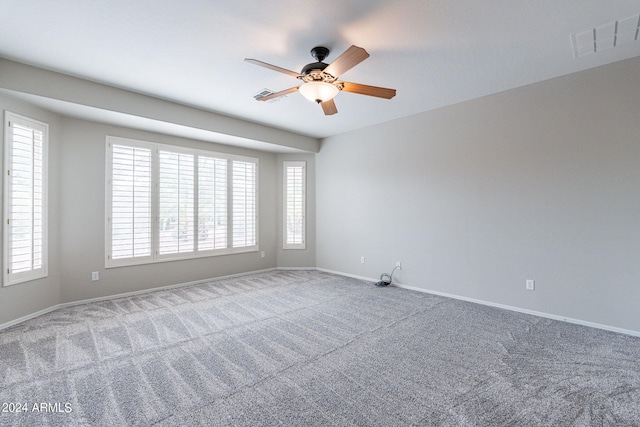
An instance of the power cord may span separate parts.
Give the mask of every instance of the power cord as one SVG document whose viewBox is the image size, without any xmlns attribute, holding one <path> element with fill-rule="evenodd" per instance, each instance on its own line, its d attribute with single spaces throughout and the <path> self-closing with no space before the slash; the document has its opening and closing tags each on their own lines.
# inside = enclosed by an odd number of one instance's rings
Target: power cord
<svg viewBox="0 0 640 427">
<path fill-rule="evenodd" d="M 390 275 L 386 273 L 381 274 L 380 279 L 381 280 L 376 283 L 376 286 L 380 287 L 387 286 L 391 284 L 393 280 L 393 275 L 395 271 L 395 270 L 399 268 L 397 265 L 392 271 Z"/>
</svg>

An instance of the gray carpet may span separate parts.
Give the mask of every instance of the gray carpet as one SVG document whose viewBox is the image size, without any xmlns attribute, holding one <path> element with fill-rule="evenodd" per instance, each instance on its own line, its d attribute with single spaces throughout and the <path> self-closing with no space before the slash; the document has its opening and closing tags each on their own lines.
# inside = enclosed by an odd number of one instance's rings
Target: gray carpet
<svg viewBox="0 0 640 427">
<path fill-rule="evenodd" d="M 0 409 L 15 411 L 0 413 L 0 426 L 94 425 L 107 426 L 245 426 L 343 426 L 399 426 L 403 425 L 446 426 L 640 426 L 640 339 L 632 337 L 392 287 L 378 288 L 369 283 L 315 271 L 280 271 L 209 282 L 187 287 L 61 309 L 0 332 Z"/>
</svg>

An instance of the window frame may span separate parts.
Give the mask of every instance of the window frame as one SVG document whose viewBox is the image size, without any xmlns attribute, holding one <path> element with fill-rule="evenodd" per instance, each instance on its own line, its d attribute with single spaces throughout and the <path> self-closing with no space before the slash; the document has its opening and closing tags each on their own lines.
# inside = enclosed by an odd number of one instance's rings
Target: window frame
<svg viewBox="0 0 640 427">
<path fill-rule="evenodd" d="M 140 265 L 155 262 L 154 255 L 155 248 L 154 245 L 156 230 L 156 221 L 154 221 L 153 203 L 155 195 L 153 169 L 151 165 L 151 178 L 149 188 L 151 195 L 151 217 L 150 221 L 151 225 L 150 242 L 151 250 L 149 255 L 145 256 L 116 259 L 112 259 L 112 228 L 113 224 L 112 219 L 112 191 L 113 169 L 113 153 L 112 149 L 113 141 L 123 141 L 122 145 L 128 147 L 147 149 L 150 151 L 150 163 L 153 164 L 154 152 L 155 148 L 151 143 L 123 138 L 107 136 L 106 152 L 105 181 L 105 268 L 133 265 Z"/>
<path fill-rule="evenodd" d="M 258 226 L 259 214 L 259 159 L 255 158 L 167 144 L 157 143 L 107 135 L 106 140 L 105 209 L 105 268 L 139 265 L 233 254 L 259 251 L 259 230 Z M 193 219 L 198 225 L 199 217 L 199 158 L 204 157 L 216 159 L 223 159 L 227 162 L 226 193 L 227 200 L 226 205 L 226 247 L 217 249 L 198 249 L 198 227 L 194 227 L 193 251 L 178 253 L 170 253 L 160 254 L 159 248 L 160 218 L 160 178 L 159 157 L 161 151 L 183 154 L 192 155 L 194 163 L 193 184 Z M 111 187 L 112 171 L 112 144 L 127 146 L 137 146 L 151 149 L 151 220 L 152 224 L 151 243 L 151 255 L 140 259 L 132 258 L 111 259 L 112 235 L 111 221 L 112 203 L 112 191 Z M 232 206 L 233 180 L 233 172 L 231 166 L 234 161 L 249 162 L 255 164 L 255 245 L 243 247 L 235 247 L 233 240 L 233 210 Z"/>
<path fill-rule="evenodd" d="M 283 161 L 283 249 L 302 250 L 306 249 L 307 214 L 306 200 L 307 190 L 307 174 L 306 161 Z M 289 213 L 289 205 L 292 201 L 289 200 L 289 189 L 288 170 L 291 168 L 302 168 L 302 183 L 301 194 L 299 195 L 302 199 L 301 205 L 302 209 L 301 215 L 302 217 L 302 226 L 301 237 L 302 241 L 298 243 L 290 243 L 288 239 L 289 237 L 288 227 Z"/>
<path fill-rule="evenodd" d="M 193 225 L 191 234 L 192 244 L 192 249 L 189 251 L 181 251 L 179 241 L 177 244 L 178 251 L 161 253 L 160 220 L 161 220 L 160 209 L 162 186 L 162 181 L 160 177 L 161 171 L 160 172 L 161 153 L 169 153 L 175 155 L 191 156 L 192 178 L 191 184 L 192 188 L 191 208 L 193 213 L 191 218 L 192 222 L 196 218 L 197 214 L 196 206 L 198 199 L 196 193 L 198 188 L 196 182 L 198 179 L 198 169 L 195 165 L 199 159 L 191 150 L 180 147 L 173 147 L 169 148 L 163 145 L 157 145 L 155 153 L 152 153 L 152 187 L 155 187 L 155 197 L 156 205 L 152 204 L 152 217 L 155 216 L 157 220 L 153 221 L 153 229 L 157 238 L 152 243 L 152 253 L 155 253 L 156 258 L 160 261 L 187 258 L 191 258 L 191 254 L 195 255 L 197 251 L 197 242 Z M 180 204 L 180 186 L 178 186 L 178 199 Z M 178 229 L 180 224 L 178 211 Z M 181 176 L 177 176 L 177 180 L 180 181 Z"/>
<path fill-rule="evenodd" d="M 242 158 L 237 156 L 229 159 L 228 176 L 229 181 L 228 186 L 228 194 L 229 200 L 228 209 L 228 220 L 229 232 L 228 236 L 232 241 L 231 246 L 235 253 L 243 252 L 258 251 L 258 222 L 259 218 L 258 213 L 258 209 L 259 205 L 258 200 L 258 182 L 259 184 L 258 175 L 259 171 L 257 159 L 253 162 L 247 158 Z M 235 223 L 234 208 L 236 195 L 233 178 L 234 174 L 234 162 L 243 163 L 253 163 L 254 167 L 252 171 L 254 176 L 253 185 L 253 210 L 244 210 L 245 214 L 241 219 L 246 222 L 246 218 L 253 214 L 248 222 L 253 228 L 253 245 L 235 246 L 233 234 L 235 231 Z M 243 241 L 246 243 L 246 235 Z M 245 226 L 245 230 L 248 228 Z"/>
<path fill-rule="evenodd" d="M 2 282 L 3 286 L 10 286 L 48 277 L 48 188 L 49 182 L 48 178 L 49 134 L 49 124 L 5 110 L 4 123 L 5 128 L 3 154 L 3 200 L 3 269 Z M 42 236 L 41 249 L 41 267 L 17 273 L 12 273 L 10 267 L 12 262 L 11 237 L 11 229 L 9 225 L 11 218 L 13 178 L 11 174 L 13 157 L 12 152 L 14 142 L 12 129 L 17 122 L 23 127 L 42 132 L 42 182 L 41 186 L 42 198 L 41 206 L 42 216 L 41 232 Z M 35 239 L 32 232 L 31 242 L 33 247 Z M 36 186 L 32 180 L 32 189 Z M 32 248 L 32 256 L 34 251 Z"/>
</svg>

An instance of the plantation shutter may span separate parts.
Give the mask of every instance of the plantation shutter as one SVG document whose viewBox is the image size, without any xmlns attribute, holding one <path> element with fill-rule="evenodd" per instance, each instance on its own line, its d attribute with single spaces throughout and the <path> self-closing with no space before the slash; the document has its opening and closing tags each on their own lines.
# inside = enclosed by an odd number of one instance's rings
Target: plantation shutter
<svg viewBox="0 0 640 427">
<path fill-rule="evenodd" d="M 198 159 L 198 251 L 227 249 L 228 220 L 227 206 L 228 202 L 227 181 L 227 159 L 209 157 L 200 155 Z"/>
<path fill-rule="evenodd" d="M 258 250 L 257 189 L 258 159 L 146 142 L 107 135 L 106 178 L 106 268 L 212 256 Z"/>
<path fill-rule="evenodd" d="M 111 177 L 110 194 L 108 198 L 110 203 L 111 249 L 110 260 L 151 257 L 152 251 L 152 150 L 148 148 L 111 144 Z"/>
<path fill-rule="evenodd" d="M 5 172 L 5 236 L 5 286 L 47 276 L 46 236 L 47 222 L 46 199 L 46 157 L 48 125 L 6 112 Z"/>
<path fill-rule="evenodd" d="M 284 234 L 284 249 L 305 249 L 305 231 L 306 179 L 306 165 L 304 161 L 284 161 L 284 209 L 285 215 Z"/>
<path fill-rule="evenodd" d="M 158 223 L 159 235 L 159 245 L 158 249 L 160 255 L 175 254 L 193 252 L 195 248 L 194 240 L 195 236 L 194 219 L 195 202 L 194 155 L 161 150 L 158 157 L 159 171 L 159 219 Z"/>
<path fill-rule="evenodd" d="M 233 248 L 249 248 L 257 245 L 257 163 L 244 161 L 232 160 L 232 220 Z"/>
</svg>

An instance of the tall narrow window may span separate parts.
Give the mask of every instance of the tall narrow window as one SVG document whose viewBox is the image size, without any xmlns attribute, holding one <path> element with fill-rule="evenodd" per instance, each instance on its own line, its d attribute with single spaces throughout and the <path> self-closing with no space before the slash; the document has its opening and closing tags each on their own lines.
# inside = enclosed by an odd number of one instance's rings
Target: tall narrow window
<svg viewBox="0 0 640 427">
<path fill-rule="evenodd" d="M 4 214 L 4 285 L 10 285 L 45 277 L 47 276 L 47 171 L 48 125 L 6 111 L 5 115 Z"/>
<path fill-rule="evenodd" d="M 232 160 L 232 230 L 233 248 L 249 248 L 257 245 L 257 194 L 256 187 L 257 165 L 255 162 Z"/>
<path fill-rule="evenodd" d="M 284 197 L 284 227 L 283 249 L 305 249 L 305 235 L 306 223 L 305 219 L 306 191 L 306 165 L 304 161 L 285 161 L 283 165 Z"/>
<path fill-rule="evenodd" d="M 108 148 L 110 160 L 110 172 L 108 179 L 107 195 L 108 213 L 107 223 L 108 231 L 107 235 L 108 245 L 108 264 L 115 264 L 122 259 L 141 261 L 151 259 L 152 253 L 152 148 L 143 144 L 129 145 L 123 145 L 116 143 L 109 143 Z"/>
</svg>

